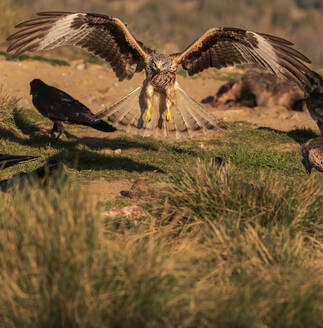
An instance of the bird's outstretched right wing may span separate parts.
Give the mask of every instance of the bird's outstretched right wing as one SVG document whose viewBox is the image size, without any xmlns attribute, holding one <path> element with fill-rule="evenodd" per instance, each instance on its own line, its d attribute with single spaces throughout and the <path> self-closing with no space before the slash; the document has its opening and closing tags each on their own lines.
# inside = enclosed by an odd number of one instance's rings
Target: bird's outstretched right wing
<svg viewBox="0 0 323 328">
<path fill-rule="evenodd" d="M 210 67 L 220 68 L 243 63 L 255 64 L 270 71 L 276 75 L 282 77 L 292 80 L 302 87 L 311 85 L 311 83 L 308 78 L 311 74 L 311 70 L 302 62 L 310 63 L 310 60 L 292 47 L 292 43 L 284 39 L 271 35 L 249 31 L 243 29 L 228 27 L 211 28 L 199 38 L 186 48 L 183 52 L 172 55 L 174 62 L 181 65 L 191 75 L 198 73 Z"/>
</svg>

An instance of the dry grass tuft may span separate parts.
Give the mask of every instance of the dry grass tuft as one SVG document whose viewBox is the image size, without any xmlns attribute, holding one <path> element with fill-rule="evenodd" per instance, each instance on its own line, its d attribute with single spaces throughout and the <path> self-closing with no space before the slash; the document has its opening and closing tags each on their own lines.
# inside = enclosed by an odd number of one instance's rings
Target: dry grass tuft
<svg viewBox="0 0 323 328">
<path fill-rule="evenodd" d="M 323 191 L 315 180 L 310 178 L 305 181 L 282 181 L 281 177 L 272 173 L 266 175 L 262 174 L 258 178 L 248 181 L 245 176 L 232 166 L 227 166 L 219 169 L 211 163 L 202 162 L 198 160 L 195 167 L 190 166 L 184 167 L 179 174 L 170 176 L 170 182 L 165 189 L 160 191 L 153 206 L 153 214 L 161 218 L 162 223 L 176 221 L 182 229 L 191 229 L 191 225 L 196 225 L 208 223 L 222 225 L 231 230 L 238 229 L 243 231 L 247 224 L 257 224 L 270 229 L 275 226 L 280 225 L 289 228 L 294 231 L 301 231 L 316 234 L 320 231 L 320 223 L 323 198 Z"/>
<path fill-rule="evenodd" d="M 288 205 L 289 187 L 276 181 L 271 184 L 262 178 L 254 182 L 254 189 L 233 174 L 232 168 L 219 171 L 205 163 L 198 163 L 196 169 L 179 176 L 152 200 L 152 214 L 138 224 L 128 220 L 112 219 L 102 216 L 102 210 L 98 203 L 78 188 L 65 185 L 43 188 L 32 186 L 13 196 L 0 197 L 0 319 L 4 327 L 208 327 L 320 327 L 321 320 L 323 290 L 320 254 L 321 240 L 318 234 L 319 221 L 317 203 L 322 195 L 310 180 L 303 188 L 303 195 L 295 195 Z M 301 198 L 304 204 L 302 212 L 298 203 Z M 256 190 L 262 185 L 263 191 Z"/>
</svg>

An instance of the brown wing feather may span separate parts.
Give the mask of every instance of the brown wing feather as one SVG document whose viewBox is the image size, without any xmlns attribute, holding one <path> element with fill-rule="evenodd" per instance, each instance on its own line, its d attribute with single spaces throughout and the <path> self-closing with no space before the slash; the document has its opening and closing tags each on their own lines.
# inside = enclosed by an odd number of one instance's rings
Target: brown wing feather
<svg viewBox="0 0 323 328">
<path fill-rule="evenodd" d="M 275 74 L 293 80 L 301 86 L 310 84 L 308 76 L 311 76 L 311 71 L 303 62 L 310 63 L 310 60 L 298 51 L 290 47 L 293 43 L 278 37 L 262 33 L 258 33 L 237 28 L 212 28 L 191 44 L 181 53 L 173 54 L 174 61 L 188 71 L 190 76 L 210 67 L 214 67 L 219 68 L 242 63 L 247 63 L 256 64 L 271 71 Z"/>
<path fill-rule="evenodd" d="M 129 31 L 126 26 L 120 19 L 99 14 L 60 12 L 46 12 L 42 13 L 38 13 L 39 17 L 21 23 L 15 26 L 22 29 L 8 37 L 9 45 L 7 52 L 14 51 L 14 55 L 17 56 L 27 51 L 36 51 L 50 49 L 66 45 L 73 45 L 81 47 L 99 56 L 109 62 L 119 79 L 131 78 L 135 72 L 141 71 L 144 67 L 144 63 L 153 51 L 145 46 L 134 38 Z"/>
</svg>

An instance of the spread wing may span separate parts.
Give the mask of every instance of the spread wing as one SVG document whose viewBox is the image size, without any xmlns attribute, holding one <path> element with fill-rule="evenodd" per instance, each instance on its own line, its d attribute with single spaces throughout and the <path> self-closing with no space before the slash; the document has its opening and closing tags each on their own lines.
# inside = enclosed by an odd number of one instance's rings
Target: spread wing
<svg viewBox="0 0 323 328">
<path fill-rule="evenodd" d="M 292 43 L 288 41 L 278 37 L 266 34 L 254 32 L 236 28 L 214 28 L 209 30 L 189 46 L 181 53 L 173 54 L 173 59 L 177 64 L 181 64 L 184 69 L 188 71 L 190 76 L 210 67 L 220 68 L 241 63 L 247 63 L 256 64 L 264 68 L 269 70 L 278 76 L 287 78 L 296 82 L 302 87 L 310 84 L 308 77 L 312 75 L 310 70 L 303 62 L 310 63 L 309 59 L 299 52 L 291 47 Z"/>
<path fill-rule="evenodd" d="M 120 80 L 129 79 L 137 72 L 141 71 L 144 67 L 144 62 L 153 51 L 145 46 L 134 38 L 129 31 L 126 26 L 120 19 L 103 15 L 84 13 L 50 12 L 38 13 L 39 17 L 20 23 L 16 27 L 22 29 L 8 37 L 9 45 L 7 52 L 14 51 L 14 55 L 17 56 L 27 51 L 36 51 L 55 48 L 60 46 L 69 45 L 74 45 L 85 49 L 92 53 L 101 57 L 109 63 Z"/>
</svg>

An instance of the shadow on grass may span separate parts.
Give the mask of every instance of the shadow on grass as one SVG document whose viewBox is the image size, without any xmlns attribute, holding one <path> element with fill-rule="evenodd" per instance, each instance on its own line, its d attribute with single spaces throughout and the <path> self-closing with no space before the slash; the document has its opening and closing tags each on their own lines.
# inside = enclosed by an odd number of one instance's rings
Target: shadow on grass
<svg viewBox="0 0 323 328">
<path fill-rule="evenodd" d="M 102 137 L 103 138 L 97 137 L 86 137 L 79 137 L 81 138 L 76 137 L 76 141 L 81 144 L 85 145 L 93 149 L 103 149 L 107 148 L 113 150 L 120 149 L 124 150 L 134 148 L 141 148 L 145 150 L 149 150 L 158 151 L 159 149 L 159 145 L 145 141 L 137 140 L 132 140 L 124 138 L 119 138 L 109 139 Z"/>
<path fill-rule="evenodd" d="M 258 130 L 265 130 L 274 132 L 278 134 L 282 134 L 287 136 L 291 138 L 295 141 L 300 144 L 302 144 L 309 140 L 310 139 L 317 137 L 318 137 L 318 134 L 311 129 L 296 129 L 288 131 L 283 131 L 276 129 L 275 129 L 268 127 L 259 127 Z"/>
<path fill-rule="evenodd" d="M 13 113 L 13 117 L 16 127 L 22 131 L 23 133 L 32 137 L 33 136 L 37 133 L 43 130 L 43 129 L 33 123 L 29 118 L 30 117 L 35 118 L 33 119 L 39 118 L 39 114 L 31 110 L 28 110 L 14 109 Z"/>
<path fill-rule="evenodd" d="M 74 149 L 70 150 L 63 150 L 59 153 L 53 156 L 52 158 L 63 163 L 67 166 L 74 169 L 79 171 L 86 170 L 124 170 L 130 172 L 138 172 L 155 171 L 159 173 L 164 173 L 164 171 L 158 167 L 147 164 L 137 162 L 125 157 L 110 156 L 104 154 L 100 154 L 86 150 L 81 150 Z"/>
<path fill-rule="evenodd" d="M 33 139 L 25 139 L 16 135 L 11 131 L 0 127 L 0 136 L 5 138 L 11 141 L 19 143 L 26 146 L 30 146 L 38 148 L 50 144 L 54 148 L 62 150 L 47 160 L 54 159 L 62 162 L 67 166 L 79 170 L 125 170 L 130 172 L 135 171 L 139 172 L 150 171 L 156 171 L 162 174 L 164 171 L 157 167 L 137 162 L 125 157 L 117 157 L 100 154 L 86 150 L 81 150 L 74 148 L 79 144 L 76 142 L 68 142 L 54 139 L 47 137 L 36 137 Z"/>
<path fill-rule="evenodd" d="M 92 149 L 105 149 L 105 148 L 113 150 L 119 149 L 123 150 L 139 148 L 149 151 L 149 150 L 158 152 L 163 149 L 180 154 L 187 154 L 196 157 L 200 156 L 200 152 L 196 150 L 185 148 L 179 144 L 173 144 L 160 140 L 147 137 L 142 137 L 134 136 L 132 137 L 121 137 L 108 139 L 96 137 L 86 137 L 76 138 L 77 142 L 85 145 Z"/>
<path fill-rule="evenodd" d="M 64 133 L 68 139 L 74 139 L 66 141 L 63 139 L 56 140 L 52 137 L 48 135 L 36 135 L 47 130 L 36 125 L 33 120 L 38 120 L 42 118 L 36 111 L 16 109 L 13 112 L 14 121 L 17 128 L 30 137 L 30 146 L 35 142 L 36 146 L 40 146 L 42 144 L 47 144 L 51 142 L 53 146 L 66 146 L 66 144 L 80 143 L 87 146 L 92 149 L 101 149 L 108 148 L 112 150 L 119 149 L 142 148 L 146 150 L 151 150 L 158 151 L 159 145 L 152 139 L 151 141 L 139 140 L 131 140 L 124 138 L 109 139 L 102 137 L 78 137 L 70 133 L 65 129 Z M 64 127 L 69 127 L 65 123 Z"/>
<path fill-rule="evenodd" d="M 57 149 L 64 147 L 73 147 L 77 144 L 82 144 L 94 150 L 107 149 L 115 150 L 118 149 L 124 150 L 137 148 L 146 150 L 159 151 L 162 147 L 172 152 L 180 154 L 188 154 L 196 157 L 200 156 L 198 151 L 184 148 L 181 145 L 171 144 L 164 141 L 146 137 L 135 136 L 131 137 L 123 137 L 111 138 L 87 136 L 78 137 L 70 133 L 65 129 L 65 134 L 69 140 L 62 139 L 57 140 L 48 135 L 40 135 L 47 129 L 43 129 L 33 122 L 33 120 L 38 120 L 42 118 L 36 111 L 16 109 L 13 112 L 13 116 L 16 127 L 21 130 L 23 134 L 28 135 L 30 139 L 26 140 L 22 138 L 13 140 L 11 141 L 21 142 L 25 145 L 37 147 L 45 146 L 49 144 L 53 147 Z"/>
<path fill-rule="evenodd" d="M 160 173 L 164 173 L 164 171 L 157 167 L 137 162 L 125 157 L 117 157 L 100 154 L 86 150 L 82 150 L 76 149 L 78 143 L 77 141 L 69 142 L 71 141 L 56 140 L 46 136 L 38 137 L 32 137 L 31 139 L 27 139 L 20 137 L 8 129 L 0 127 L 0 136 L 10 141 L 18 143 L 25 146 L 29 146 L 37 148 L 43 147 L 49 144 L 54 148 L 61 151 L 46 160 L 50 160 L 54 159 L 64 164 L 69 167 L 79 171 L 84 170 L 124 170 L 130 172 L 135 172 L 155 171 Z"/>
<path fill-rule="evenodd" d="M 45 62 L 50 64 L 53 66 L 70 66 L 70 65 L 67 61 L 58 59 L 47 58 L 42 56 L 36 55 L 38 56 L 32 56 L 26 55 L 26 54 L 15 57 L 14 56 L 3 51 L 0 51 L 0 56 L 4 56 L 7 61 L 20 61 L 31 60 Z"/>
<path fill-rule="evenodd" d="M 312 130 L 310 129 L 296 129 L 294 130 L 288 131 L 287 134 L 290 137 L 300 144 L 302 144 L 309 140 L 310 139 L 317 137 L 319 135 Z"/>
<path fill-rule="evenodd" d="M 11 130 L 0 126 L 0 136 L 2 139 L 6 139 L 13 142 L 21 144 L 21 145 L 36 148 L 44 147 L 50 145 L 56 149 L 60 149 L 65 147 L 68 148 L 74 147 L 78 143 L 74 142 L 55 139 L 45 135 L 41 135 L 37 136 L 32 133 L 28 132 L 23 134 L 26 134 L 27 138 L 20 136 Z M 37 132 L 41 130 L 39 129 L 34 131 Z"/>
</svg>

